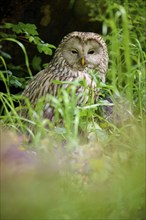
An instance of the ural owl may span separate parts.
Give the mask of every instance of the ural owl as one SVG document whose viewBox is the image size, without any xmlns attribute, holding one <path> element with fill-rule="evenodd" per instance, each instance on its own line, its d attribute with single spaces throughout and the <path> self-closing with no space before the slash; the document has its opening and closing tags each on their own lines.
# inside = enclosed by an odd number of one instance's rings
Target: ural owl
<svg viewBox="0 0 146 220">
<path fill-rule="evenodd" d="M 98 93 L 98 90 L 95 79 L 90 73 L 91 71 L 100 78 L 102 82 L 105 82 L 105 75 L 107 70 L 108 64 L 108 54 L 106 44 L 100 35 L 90 32 L 78 32 L 76 31 L 71 33 L 64 37 L 56 50 L 54 56 L 49 64 L 47 68 L 39 72 L 30 82 L 27 86 L 22 95 L 28 98 L 34 109 L 39 98 L 44 97 L 48 94 L 55 96 L 57 96 L 58 91 L 61 87 L 65 89 L 69 86 L 63 83 L 61 86 L 54 83 L 53 80 L 56 80 L 69 82 L 73 82 L 77 79 L 85 81 L 88 88 L 91 88 Z M 43 111 L 46 118 L 50 118 L 53 116 L 50 112 L 50 108 L 49 103 L 45 103 Z M 79 86 L 76 92 L 78 94 L 84 91 L 83 87 Z M 85 100 L 80 99 L 78 104 L 81 105 Z M 88 98 L 88 94 L 86 95 L 86 102 Z"/>
</svg>

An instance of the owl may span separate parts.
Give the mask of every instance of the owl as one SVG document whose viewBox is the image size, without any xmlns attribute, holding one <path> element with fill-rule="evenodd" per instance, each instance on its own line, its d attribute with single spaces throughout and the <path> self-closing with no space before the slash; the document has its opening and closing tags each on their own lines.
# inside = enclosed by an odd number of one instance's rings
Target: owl
<svg viewBox="0 0 146 220">
<path fill-rule="evenodd" d="M 52 59 L 49 64 L 47 68 L 41 71 L 31 80 L 22 94 L 23 96 L 28 98 L 34 109 L 39 99 L 46 96 L 49 94 L 56 97 L 60 88 L 65 89 L 70 85 L 68 84 L 62 83 L 62 85 L 54 83 L 54 80 L 60 81 L 73 82 L 78 79 L 86 81 L 86 87 L 89 91 L 91 87 L 98 95 L 99 88 L 97 88 L 97 84 L 95 78 L 90 75 L 91 71 L 103 82 L 105 82 L 105 77 L 108 66 L 108 55 L 107 48 L 106 44 L 100 35 L 92 32 L 80 32 L 77 31 L 70 33 L 63 38 L 56 50 Z M 52 118 L 52 114 L 49 103 L 44 103 L 43 113 L 45 118 Z M 87 95 L 79 99 L 77 104 L 80 105 L 87 103 L 89 92 Z M 78 86 L 76 93 L 77 95 L 81 93 L 85 89 L 81 86 Z"/>
</svg>

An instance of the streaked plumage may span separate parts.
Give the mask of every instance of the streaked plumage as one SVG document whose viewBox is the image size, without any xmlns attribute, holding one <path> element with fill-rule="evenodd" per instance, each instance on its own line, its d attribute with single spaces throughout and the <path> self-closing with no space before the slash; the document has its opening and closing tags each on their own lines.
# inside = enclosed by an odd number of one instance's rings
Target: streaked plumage
<svg viewBox="0 0 146 220">
<path fill-rule="evenodd" d="M 33 106 L 35 107 L 39 98 L 48 94 L 55 96 L 57 96 L 57 93 L 60 86 L 52 82 L 52 80 L 67 81 L 71 82 L 76 80 L 77 78 L 85 80 L 89 88 L 93 88 L 98 94 L 98 88 L 96 88 L 96 82 L 90 77 L 89 71 L 93 70 L 98 74 L 100 79 L 105 83 L 105 75 L 107 70 L 108 64 L 108 54 L 106 45 L 102 37 L 95 33 L 87 32 L 72 32 L 63 38 L 61 42 L 55 52 L 54 56 L 49 64 L 47 68 L 39 72 L 30 82 L 27 86 L 22 95 L 28 98 Z M 45 102 L 44 109 L 44 113 L 45 111 L 44 117 L 50 118 L 50 108 Z M 78 88 L 77 94 L 83 91 L 83 88 Z M 67 84 L 61 84 L 62 87 L 66 88 Z M 77 104 L 81 105 L 82 100 Z M 47 105 L 49 110 L 47 112 Z"/>
</svg>

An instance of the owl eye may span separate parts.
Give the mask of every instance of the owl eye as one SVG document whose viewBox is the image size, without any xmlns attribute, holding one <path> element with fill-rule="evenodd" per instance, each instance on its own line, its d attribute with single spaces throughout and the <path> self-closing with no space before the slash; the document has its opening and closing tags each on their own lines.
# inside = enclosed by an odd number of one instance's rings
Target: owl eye
<svg viewBox="0 0 146 220">
<path fill-rule="evenodd" d="M 94 54 L 95 51 L 94 50 L 90 50 L 89 52 L 88 50 L 88 54 Z"/>
<path fill-rule="evenodd" d="M 78 54 L 78 52 L 74 49 L 71 50 L 72 54 Z"/>
</svg>

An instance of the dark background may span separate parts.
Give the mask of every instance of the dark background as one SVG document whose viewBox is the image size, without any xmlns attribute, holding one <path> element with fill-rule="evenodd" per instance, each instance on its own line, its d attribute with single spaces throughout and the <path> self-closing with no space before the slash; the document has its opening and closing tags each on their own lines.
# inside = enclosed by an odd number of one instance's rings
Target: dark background
<svg viewBox="0 0 146 220">
<path fill-rule="evenodd" d="M 87 6 L 84 0 L 78 0 L 74 1 L 68 0 L 31 0 L 27 1 L 23 0 L 1 0 L 0 7 L 0 19 L 2 23 L 6 22 L 10 22 L 16 24 L 19 22 L 27 23 L 31 23 L 36 25 L 41 38 L 46 42 L 57 45 L 63 36 L 72 31 L 78 30 L 79 31 L 92 31 L 100 33 L 101 31 L 101 24 L 97 24 L 97 22 L 91 22 L 88 15 L 89 11 Z"/>
</svg>

